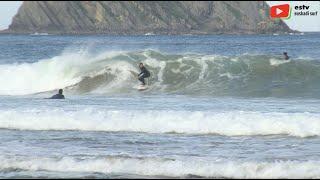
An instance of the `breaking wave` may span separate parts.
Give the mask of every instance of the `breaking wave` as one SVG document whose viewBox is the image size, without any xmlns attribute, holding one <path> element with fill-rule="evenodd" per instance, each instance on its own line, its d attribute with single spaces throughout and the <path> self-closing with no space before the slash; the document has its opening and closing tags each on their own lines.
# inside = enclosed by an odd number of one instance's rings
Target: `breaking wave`
<svg viewBox="0 0 320 180">
<path fill-rule="evenodd" d="M 118 132 L 124 131 L 131 132 L 158 133 L 173 133 L 196 134 L 216 134 L 228 136 L 276 135 L 285 135 L 301 137 L 320 136 L 320 115 L 312 113 L 278 113 L 272 112 L 268 113 L 244 111 L 214 112 L 206 111 L 176 111 L 154 110 L 99 110 L 92 108 L 85 109 L 67 112 L 61 109 L 39 110 L 0 110 L 0 128 L 8 129 L 29 130 L 61 130 L 97 131 Z"/>
<path fill-rule="evenodd" d="M 69 53 L 54 57 L 50 59 L 43 60 L 30 64 L 10 64 L 0 65 L 0 95 L 24 95 L 45 92 L 55 90 L 59 88 L 65 88 L 68 94 L 83 94 L 87 93 L 98 94 L 131 93 L 137 91 L 133 88 L 138 84 L 136 77 L 138 71 L 137 64 L 142 61 L 150 69 L 152 76 L 149 80 L 150 89 L 145 93 L 167 93 L 189 95 L 230 96 L 255 97 L 320 97 L 319 93 L 320 89 L 320 61 L 302 59 L 287 61 L 283 61 L 267 55 L 241 55 L 233 57 L 214 55 L 192 54 L 165 54 L 160 52 L 149 50 L 144 51 L 128 52 L 107 52 L 94 56 L 87 53 Z"/>
<path fill-rule="evenodd" d="M 142 158 L 120 157 L 114 156 L 95 159 L 67 158 L 38 158 L 34 159 L 8 158 L 1 158 L 0 171 L 21 170 L 26 170 L 34 172 L 38 171 L 69 172 L 92 172 L 110 174 L 132 174 L 144 176 L 184 177 L 228 178 L 320 178 L 320 162 L 316 161 L 306 161 L 302 162 L 296 161 L 257 162 L 228 162 L 212 161 L 190 160 L 181 160 L 154 158 Z"/>
</svg>

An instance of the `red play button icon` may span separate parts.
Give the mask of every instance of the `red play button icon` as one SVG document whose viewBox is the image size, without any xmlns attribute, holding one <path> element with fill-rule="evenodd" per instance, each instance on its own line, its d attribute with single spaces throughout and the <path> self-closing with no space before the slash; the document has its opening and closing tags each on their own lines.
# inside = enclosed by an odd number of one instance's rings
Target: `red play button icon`
<svg viewBox="0 0 320 180">
<path fill-rule="evenodd" d="M 273 18 L 288 18 L 290 14 L 290 5 L 288 4 L 284 4 L 280 5 L 276 5 L 271 7 L 270 10 L 270 17 Z"/>
</svg>

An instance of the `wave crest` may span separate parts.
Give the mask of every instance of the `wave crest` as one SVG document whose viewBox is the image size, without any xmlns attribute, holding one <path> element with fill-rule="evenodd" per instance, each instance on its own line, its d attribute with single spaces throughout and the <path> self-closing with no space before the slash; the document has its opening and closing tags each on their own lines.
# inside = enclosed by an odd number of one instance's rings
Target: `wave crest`
<svg viewBox="0 0 320 180">
<path fill-rule="evenodd" d="M 134 158 L 112 157 L 105 157 L 107 158 L 91 159 L 84 159 L 66 158 L 58 159 L 46 158 L 23 160 L 15 159 L 1 158 L 0 171 L 4 169 L 20 169 L 33 171 L 37 171 L 41 170 L 59 172 L 94 172 L 110 174 L 131 174 L 145 176 L 184 177 L 192 177 L 229 178 L 320 178 L 320 171 L 319 173 L 320 164 L 318 161 L 307 161 L 303 162 L 295 161 L 259 162 L 223 162 L 191 160 L 186 161 L 182 160 L 172 160 L 156 158 Z"/>
<path fill-rule="evenodd" d="M 157 51 L 145 50 L 146 51 L 128 52 L 108 52 L 93 56 L 85 53 L 81 54 L 66 54 L 31 64 L 9 65 L 0 65 L 0 83 L 6 85 L 0 87 L 0 95 L 20 95 L 37 93 L 49 91 L 61 88 L 66 88 L 68 93 L 77 94 L 90 93 L 97 94 L 132 93 L 137 91 L 133 89 L 138 83 L 136 76 L 138 72 L 137 63 L 142 62 L 150 69 L 152 76 L 149 80 L 151 87 L 149 93 L 167 93 L 197 95 L 224 96 L 259 97 L 320 97 L 319 93 L 320 87 L 320 65 L 318 61 L 306 60 L 298 60 L 284 61 L 275 59 L 274 57 L 262 55 L 242 55 L 234 57 L 230 57 L 215 55 L 191 54 L 165 54 Z M 8 83 L 8 79 L 12 80 Z"/>
<path fill-rule="evenodd" d="M 69 112 L 57 109 L 37 112 L 39 111 L 30 110 L 26 111 L 4 110 L 0 111 L 0 128 L 26 130 L 62 130 L 99 131 L 104 131 L 117 132 L 121 131 L 153 133 L 174 133 L 197 134 L 216 134 L 230 136 L 274 135 L 287 135 L 301 137 L 320 136 L 320 118 L 319 114 L 307 113 L 268 113 L 241 111 L 219 112 L 197 111 L 192 112 L 186 111 L 144 110 L 146 111 L 132 110 L 97 110 L 90 108 L 86 109 Z"/>
</svg>

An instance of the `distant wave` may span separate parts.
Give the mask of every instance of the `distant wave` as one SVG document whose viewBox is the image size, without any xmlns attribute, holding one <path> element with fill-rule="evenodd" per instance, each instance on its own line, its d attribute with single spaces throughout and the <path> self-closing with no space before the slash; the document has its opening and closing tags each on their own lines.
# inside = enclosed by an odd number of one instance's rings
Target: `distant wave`
<svg viewBox="0 0 320 180">
<path fill-rule="evenodd" d="M 140 158 L 120 157 L 114 156 L 112 157 L 108 157 L 96 159 L 64 158 L 60 159 L 56 158 L 41 158 L 29 159 L 1 157 L 0 172 L 2 171 L 7 172 L 21 170 L 37 171 L 70 172 L 93 172 L 109 174 L 130 174 L 146 176 L 182 177 L 230 178 L 320 178 L 320 161 L 306 161 L 302 162 L 298 161 L 255 162 L 228 162 L 188 160 L 179 160 L 155 158 Z"/>
<path fill-rule="evenodd" d="M 153 133 L 173 133 L 196 134 L 216 134 L 228 136 L 276 135 L 285 135 L 301 137 L 320 136 L 320 114 L 312 113 L 268 113 L 244 111 L 217 112 L 203 111 L 176 111 L 154 110 L 144 110 L 143 112 L 138 110 L 99 110 L 90 108 L 67 112 L 61 109 L 52 109 L 43 111 L 31 110 L 0 110 L 0 128 L 8 129 L 29 130 L 58 130 L 62 131 L 67 130 L 119 132 L 119 131 Z"/>
<path fill-rule="evenodd" d="M 107 52 L 96 55 L 92 55 L 85 53 L 73 53 L 65 54 L 30 64 L 10 64 L 0 65 L 0 95 L 24 95 L 45 92 L 55 90 L 59 88 L 65 88 L 69 93 L 76 94 L 90 93 L 95 94 L 107 94 L 130 93 L 137 92 L 132 88 L 138 84 L 136 74 L 138 71 L 137 64 L 142 61 L 150 70 L 153 76 L 149 79 L 151 86 L 151 90 L 145 93 L 166 93 L 196 95 L 223 96 L 260 97 L 305 97 L 320 98 L 320 61 L 303 59 L 287 61 L 283 61 L 271 56 L 261 55 L 242 55 L 231 57 L 216 55 L 192 54 L 165 54 L 160 52 L 149 50 L 144 51 L 128 52 Z"/>
<path fill-rule="evenodd" d="M 40 33 L 36 32 L 32 34 L 29 35 L 34 36 L 46 36 L 50 34 L 46 33 Z"/>
</svg>

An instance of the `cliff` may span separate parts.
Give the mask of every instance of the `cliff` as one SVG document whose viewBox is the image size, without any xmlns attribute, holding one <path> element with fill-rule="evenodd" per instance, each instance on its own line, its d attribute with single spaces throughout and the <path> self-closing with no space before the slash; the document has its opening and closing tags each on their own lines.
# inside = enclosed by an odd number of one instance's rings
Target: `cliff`
<svg viewBox="0 0 320 180">
<path fill-rule="evenodd" d="M 269 7 L 264 1 L 164 1 L 25 1 L 13 19 L 11 24 L 5 32 L 16 33 L 30 33 L 41 32 L 57 34 L 85 34 L 89 33 L 116 34 L 144 34 L 148 33 L 159 34 L 217 34 L 222 33 L 239 34 L 287 32 L 291 31 L 286 24 L 282 21 L 271 20 L 268 15 Z"/>
</svg>

